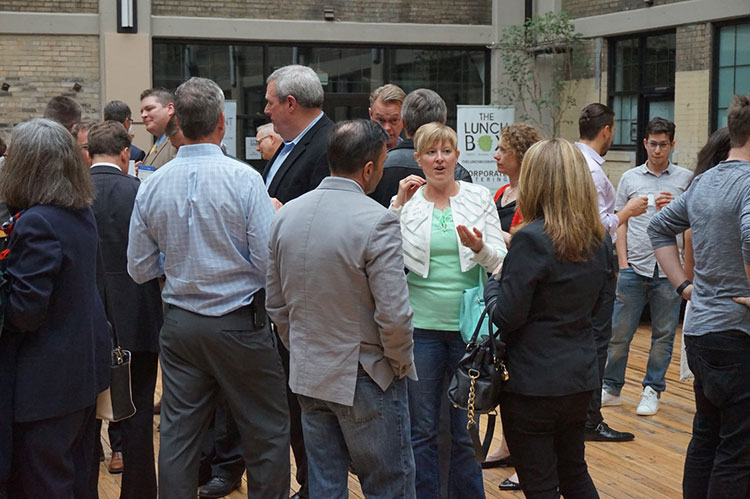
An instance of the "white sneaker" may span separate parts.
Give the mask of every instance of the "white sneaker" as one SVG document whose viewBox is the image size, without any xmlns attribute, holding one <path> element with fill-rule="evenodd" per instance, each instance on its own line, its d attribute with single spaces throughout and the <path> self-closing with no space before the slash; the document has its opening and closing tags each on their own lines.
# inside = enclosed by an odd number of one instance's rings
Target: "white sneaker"
<svg viewBox="0 0 750 499">
<path fill-rule="evenodd" d="M 611 394 L 604 389 L 602 389 L 601 404 L 602 407 L 613 406 L 617 406 L 622 405 L 622 395 L 615 395 Z"/>
<path fill-rule="evenodd" d="M 654 415 L 657 413 L 659 405 L 659 394 L 654 389 L 648 386 L 643 390 L 641 400 L 636 410 L 636 415 L 647 416 Z"/>
</svg>

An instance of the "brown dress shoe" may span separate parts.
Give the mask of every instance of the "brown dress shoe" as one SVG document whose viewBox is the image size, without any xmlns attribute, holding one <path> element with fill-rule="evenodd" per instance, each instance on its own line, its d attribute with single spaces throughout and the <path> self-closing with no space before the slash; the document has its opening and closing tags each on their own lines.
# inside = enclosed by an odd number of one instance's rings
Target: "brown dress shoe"
<svg viewBox="0 0 750 499">
<path fill-rule="evenodd" d="M 114 474 L 118 474 L 123 472 L 124 466 L 122 455 L 122 452 L 117 451 L 113 451 L 110 462 L 107 467 L 109 473 Z"/>
</svg>

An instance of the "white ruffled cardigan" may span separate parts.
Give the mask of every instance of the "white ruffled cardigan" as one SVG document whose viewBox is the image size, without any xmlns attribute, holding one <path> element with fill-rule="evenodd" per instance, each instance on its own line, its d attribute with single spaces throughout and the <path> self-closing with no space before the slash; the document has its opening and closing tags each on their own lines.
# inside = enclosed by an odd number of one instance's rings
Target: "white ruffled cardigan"
<svg viewBox="0 0 750 499">
<path fill-rule="evenodd" d="M 459 243 L 459 255 L 461 271 L 466 272 L 478 263 L 489 272 L 493 271 L 503 260 L 507 252 L 495 203 L 489 190 L 480 185 L 459 181 L 459 192 L 449 200 L 455 226 L 464 225 L 471 230 L 475 228 L 482 232 L 484 247 L 477 253 Z M 430 248 L 434 203 L 426 200 L 418 190 L 405 205 L 397 208 L 393 206 L 394 196 L 389 209 L 400 218 L 405 266 L 411 271 L 425 278 L 429 274 Z"/>
</svg>

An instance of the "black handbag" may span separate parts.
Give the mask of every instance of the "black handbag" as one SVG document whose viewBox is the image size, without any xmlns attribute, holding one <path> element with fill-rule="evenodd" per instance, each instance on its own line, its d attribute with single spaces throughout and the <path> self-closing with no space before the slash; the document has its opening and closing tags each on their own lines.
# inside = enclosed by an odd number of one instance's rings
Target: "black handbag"
<svg viewBox="0 0 750 499">
<path fill-rule="evenodd" d="M 131 374 L 130 370 L 131 360 L 131 353 L 121 348 L 117 336 L 114 317 L 110 301 L 107 297 L 105 275 L 102 271 L 102 284 L 104 303 L 107 314 L 111 320 L 108 324 L 113 343 L 113 348 L 111 358 L 111 368 L 110 387 L 97 396 L 96 410 L 98 419 L 116 422 L 133 416 L 136 412 L 132 397 Z M 103 269 L 103 259 L 99 248 L 98 260 Z"/>
<path fill-rule="evenodd" d="M 500 336 L 500 331 L 494 332 L 491 318 L 497 301 L 493 300 L 485 308 L 470 340 L 466 347 L 466 353 L 459 362 L 449 385 L 448 396 L 453 406 L 468 411 L 467 429 L 471 436 L 478 462 L 484 461 L 491 442 L 497 415 L 494 409 L 498 406 L 500 393 L 509 376 L 503 358 L 505 354 L 505 345 Z M 488 423 L 484 441 L 480 441 L 478 424 L 474 416 L 478 414 L 488 414 Z M 483 326 L 487 328 L 488 336 L 476 343 Z"/>
</svg>

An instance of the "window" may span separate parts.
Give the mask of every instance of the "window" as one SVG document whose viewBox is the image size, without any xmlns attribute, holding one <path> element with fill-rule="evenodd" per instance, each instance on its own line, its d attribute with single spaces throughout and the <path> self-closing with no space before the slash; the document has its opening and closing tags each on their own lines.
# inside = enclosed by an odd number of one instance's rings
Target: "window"
<svg viewBox="0 0 750 499">
<path fill-rule="evenodd" d="M 714 100 L 714 117 L 713 121 L 714 129 L 718 129 L 726 125 L 727 110 L 731 102 L 733 95 L 750 93 L 750 23 L 724 26 L 717 29 L 717 55 L 714 60 L 719 60 L 715 71 Z"/>
<path fill-rule="evenodd" d="M 388 46 L 373 47 L 355 46 L 268 44 L 258 43 L 234 44 L 223 42 L 204 42 L 161 40 L 153 40 L 153 85 L 173 89 L 193 75 L 214 79 L 224 91 L 226 98 L 237 101 L 237 157 L 245 159 L 245 137 L 254 137 L 256 127 L 269 121 L 263 113 L 265 102 L 265 79 L 277 68 L 290 64 L 301 64 L 310 66 L 319 74 L 325 93 L 324 111 L 335 121 L 368 117 L 369 95 L 372 90 L 389 82 L 399 85 L 406 92 L 422 87 L 430 88 L 438 92 L 446 102 L 448 109 L 448 125 L 456 127 L 456 106 L 460 104 L 483 104 L 489 102 L 489 50 L 482 48 L 435 47 L 423 48 Z M 254 166 L 261 167 L 264 162 L 253 160 Z"/>
<path fill-rule="evenodd" d="M 615 135 L 612 146 L 620 149 L 635 150 L 637 162 L 645 161 L 645 153 L 642 147 L 637 147 L 643 137 L 645 128 L 649 120 L 657 116 L 672 120 L 674 116 L 674 105 L 676 37 L 674 32 L 654 34 L 644 34 L 634 37 L 614 39 L 609 42 L 610 79 L 609 84 L 609 103 L 615 114 Z"/>
</svg>

